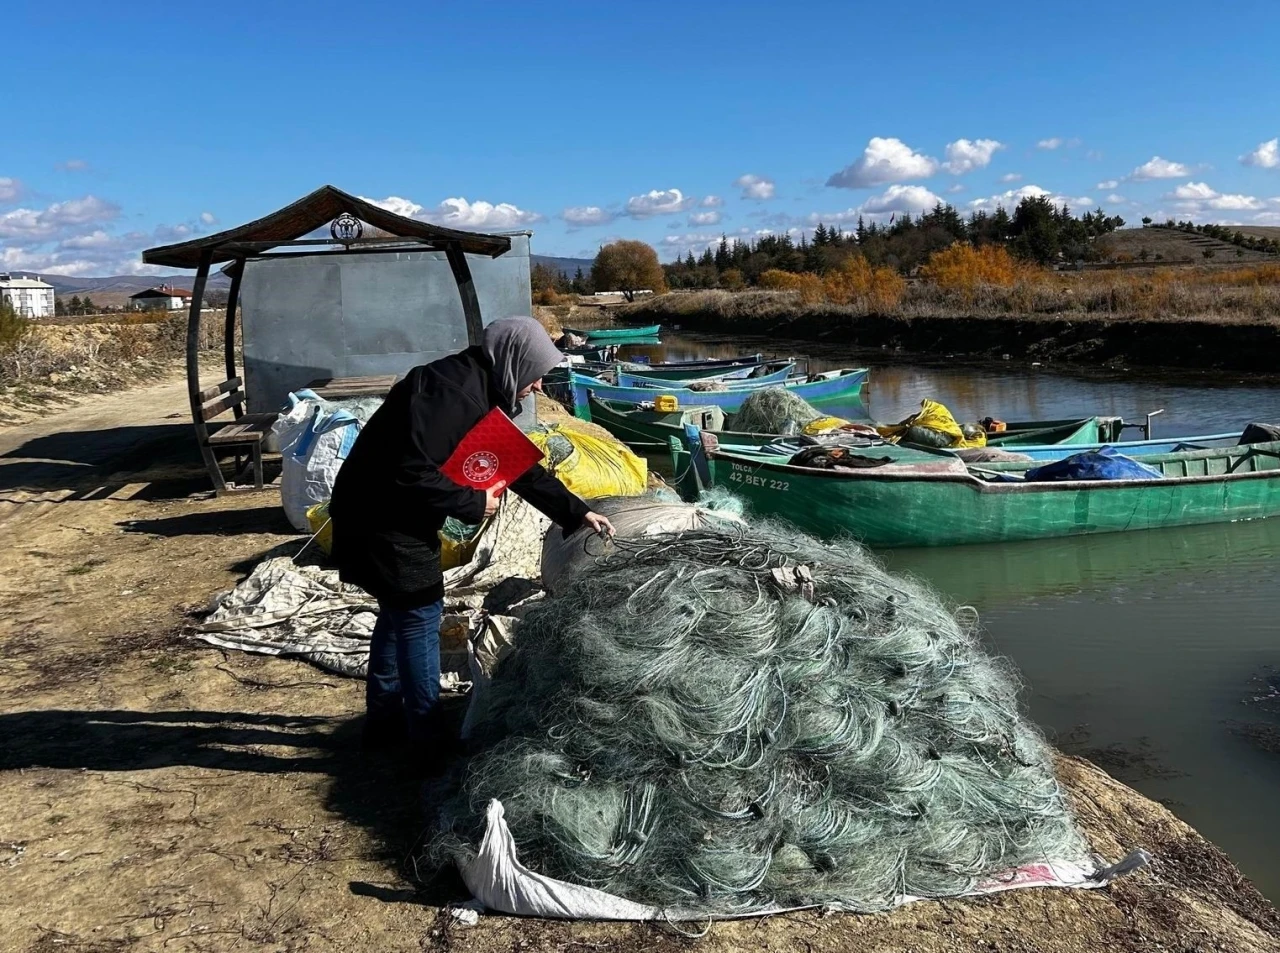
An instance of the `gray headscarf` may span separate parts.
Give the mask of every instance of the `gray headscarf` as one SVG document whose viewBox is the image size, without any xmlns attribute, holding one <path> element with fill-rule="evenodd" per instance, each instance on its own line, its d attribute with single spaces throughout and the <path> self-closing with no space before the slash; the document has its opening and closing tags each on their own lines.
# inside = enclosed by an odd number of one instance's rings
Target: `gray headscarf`
<svg viewBox="0 0 1280 953">
<path fill-rule="evenodd" d="M 518 392 L 542 377 L 565 358 L 555 346 L 546 330 L 533 317 L 512 317 L 496 320 L 485 327 L 481 347 L 494 368 L 493 387 L 500 397 L 504 411 L 513 416 L 520 411 Z"/>
</svg>

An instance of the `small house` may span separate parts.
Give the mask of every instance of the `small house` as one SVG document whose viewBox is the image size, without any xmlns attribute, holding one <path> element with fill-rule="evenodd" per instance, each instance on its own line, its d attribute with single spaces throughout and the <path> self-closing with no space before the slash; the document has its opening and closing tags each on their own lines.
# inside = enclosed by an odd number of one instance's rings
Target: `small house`
<svg viewBox="0 0 1280 953">
<path fill-rule="evenodd" d="M 192 291 L 178 288 L 166 284 L 138 292 L 130 296 L 130 309 L 138 311 L 157 310 L 179 311 L 188 308 L 192 299 Z"/>
</svg>

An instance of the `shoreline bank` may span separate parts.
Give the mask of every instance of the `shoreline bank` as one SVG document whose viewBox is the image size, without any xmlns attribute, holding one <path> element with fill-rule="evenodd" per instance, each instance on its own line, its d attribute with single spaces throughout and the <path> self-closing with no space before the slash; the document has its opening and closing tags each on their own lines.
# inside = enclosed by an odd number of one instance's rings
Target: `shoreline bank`
<svg viewBox="0 0 1280 953">
<path fill-rule="evenodd" d="M 626 321 L 679 325 L 682 331 L 767 335 L 871 349 L 887 349 L 933 359 L 951 357 L 992 360 L 1017 359 L 1094 367 L 1139 367 L 1276 373 L 1280 348 L 1280 323 L 1247 322 L 1230 323 L 1178 318 L 1163 320 L 1102 318 L 1086 315 L 1004 315 L 987 317 L 940 315 L 855 315 L 829 306 L 751 307 L 748 300 L 727 296 L 714 299 L 715 308 L 701 307 L 679 295 L 665 295 L 618 309 L 615 316 Z"/>
</svg>

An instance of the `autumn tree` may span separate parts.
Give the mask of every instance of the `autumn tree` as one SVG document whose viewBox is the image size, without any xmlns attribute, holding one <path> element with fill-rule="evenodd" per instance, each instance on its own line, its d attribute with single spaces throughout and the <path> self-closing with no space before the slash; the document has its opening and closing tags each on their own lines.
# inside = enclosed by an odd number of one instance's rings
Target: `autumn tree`
<svg viewBox="0 0 1280 953">
<path fill-rule="evenodd" d="M 654 249 L 644 242 L 635 240 L 619 240 L 601 248 L 592 266 L 591 277 L 592 285 L 599 291 L 621 291 L 627 301 L 634 301 L 635 293 L 641 290 L 652 290 L 655 294 L 666 292 L 664 273 Z"/>
</svg>

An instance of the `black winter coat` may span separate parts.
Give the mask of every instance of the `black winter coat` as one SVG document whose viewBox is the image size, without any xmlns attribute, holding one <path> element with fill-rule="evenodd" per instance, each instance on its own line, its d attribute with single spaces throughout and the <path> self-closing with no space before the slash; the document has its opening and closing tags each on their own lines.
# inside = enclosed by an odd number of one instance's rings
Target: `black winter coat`
<svg viewBox="0 0 1280 953">
<path fill-rule="evenodd" d="M 333 553 L 342 580 L 362 587 L 382 603 L 397 608 L 412 608 L 433 602 L 444 596 L 438 532 L 449 515 L 472 525 L 482 520 L 486 493 L 456 484 L 439 470 L 466 434 L 500 401 L 487 358 L 477 346 L 412 370 L 392 388 L 385 402 L 367 422 L 338 473 L 329 506 L 333 525 Z M 538 464 L 508 487 L 569 532 L 579 527 L 589 507 Z"/>
</svg>

